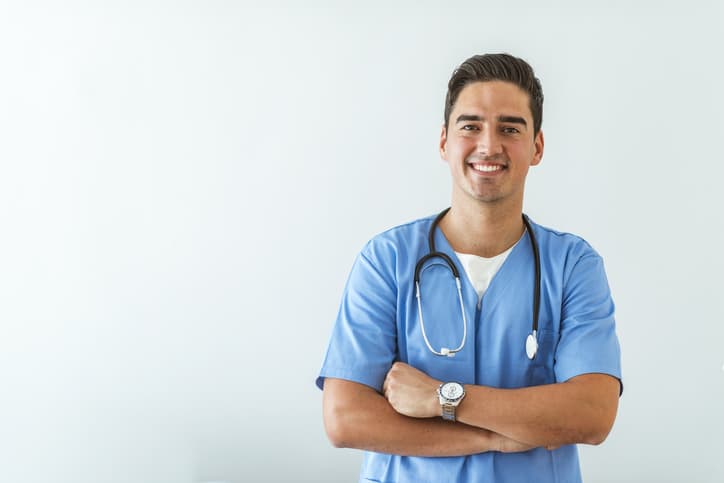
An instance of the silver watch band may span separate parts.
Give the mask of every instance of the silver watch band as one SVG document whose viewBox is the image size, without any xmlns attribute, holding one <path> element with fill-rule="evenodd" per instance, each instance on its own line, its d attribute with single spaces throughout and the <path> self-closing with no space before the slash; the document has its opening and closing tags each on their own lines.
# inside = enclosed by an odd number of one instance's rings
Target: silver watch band
<svg viewBox="0 0 724 483">
<path fill-rule="evenodd" d="M 452 421 L 456 421 L 455 414 L 456 416 L 456 406 L 452 404 L 450 404 L 444 403 L 446 404 L 442 404 L 442 418 L 445 420 Z"/>
</svg>

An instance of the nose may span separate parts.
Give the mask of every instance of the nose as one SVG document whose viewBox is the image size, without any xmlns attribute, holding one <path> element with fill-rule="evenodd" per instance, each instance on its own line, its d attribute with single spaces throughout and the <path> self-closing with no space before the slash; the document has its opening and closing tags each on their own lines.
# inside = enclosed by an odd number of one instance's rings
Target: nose
<svg viewBox="0 0 724 483">
<path fill-rule="evenodd" d="M 477 149 L 479 154 L 488 157 L 494 156 L 503 152 L 501 138 L 496 131 L 492 129 L 486 128 L 481 131 L 479 136 Z"/>
</svg>

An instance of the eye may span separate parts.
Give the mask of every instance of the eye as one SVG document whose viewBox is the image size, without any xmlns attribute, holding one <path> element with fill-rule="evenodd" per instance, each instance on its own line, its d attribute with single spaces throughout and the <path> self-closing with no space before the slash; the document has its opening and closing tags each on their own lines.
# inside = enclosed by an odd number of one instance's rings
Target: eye
<svg viewBox="0 0 724 483">
<path fill-rule="evenodd" d="M 467 125 L 463 125 L 460 129 L 464 131 L 475 131 L 479 130 L 478 126 L 471 124 L 465 124 Z"/>
<path fill-rule="evenodd" d="M 506 126 L 501 128 L 501 131 L 506 134 L 516 134 L 520 132 L 519 129 L 516 128 L 511 126 Z"/>
</svg>

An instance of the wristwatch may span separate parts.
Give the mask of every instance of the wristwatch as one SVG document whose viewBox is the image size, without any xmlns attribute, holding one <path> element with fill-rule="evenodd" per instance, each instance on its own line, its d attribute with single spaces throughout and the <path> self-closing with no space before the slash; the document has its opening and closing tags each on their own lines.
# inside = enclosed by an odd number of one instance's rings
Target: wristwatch
<svg viewBox="0 0 724 483">
<path fill-rule="evenodd" d="M 449 421 L 456 421 L 455 414 L 457 407 L 465 396 L 465 391 L 462 385 L 456 382 L 448 382 L 441 384 L 438 388 L 439 401 L 442 408 L 442 418 Z"/>
</svg>

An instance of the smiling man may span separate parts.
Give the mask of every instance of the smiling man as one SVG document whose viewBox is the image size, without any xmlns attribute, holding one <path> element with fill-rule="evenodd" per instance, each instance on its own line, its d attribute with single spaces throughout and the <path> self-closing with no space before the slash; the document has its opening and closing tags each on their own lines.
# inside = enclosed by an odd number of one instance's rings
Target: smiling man
<svg viewBox="0 0 724 483">
<path fill-rule="evenodd" d="M 449 82 L 439 149 L 450 170 L 453 184 L 451 206 L 439 214 L 393 228 L 371 239 L 357 258 L 349 278 L 317 385 L 323 389 L 324 424 L 333 445 L 366 450 L 360 481 L 391 482 L 581 482 L 576 444 L 600 444 L 607 436 L 615 420 L 621 387 L 620 352 L 615 330 L 614 307 L 601 258 L 582 238 L 537 225 L 522 213 L 525 183 L 529 167 L 540 164 L 545 146 L 541 129 L 543 96 L 539 80 L 526 62 L 504 53 L 473 56 L 455 70 Z"/>
</svg>

